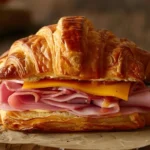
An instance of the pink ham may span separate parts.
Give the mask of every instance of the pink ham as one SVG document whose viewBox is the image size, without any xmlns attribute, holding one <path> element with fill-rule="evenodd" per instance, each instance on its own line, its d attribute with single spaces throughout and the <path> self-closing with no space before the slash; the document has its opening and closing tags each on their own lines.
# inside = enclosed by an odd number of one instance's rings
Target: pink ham
<svg viewBox="0 0 150 150">
<path fill-rule="evenodd" d="M 35 102 L 35 97 L 38 95 L 27 95 L 30 93 L 23 93 L 23 96 L 19 95 L 14 96 L 16 95 L 10 96 L 10 97 L 8 101 L 9 106 L 11 106 L 11 108 L 15 108 L 17 110 L 32 110 L 36 109 L 49 110 L 54 111 L 59 110 L 57 111 L 65 110 L 59 107 L 54 106 L 45 104 L 46 103 L 39 102 Z"/>
<path fill-rule="evenodd" d="M 9 96 L 15 92 L 9 89 L 8 88 L 4 82 L 2 82 L 0 86 L 0 104 L 5 103 L 7 103 L 8 99 Z"/>
<path fill-rule="evenodd" d="M 73 113 L 79 116 L 96 116 L 111 115 L 117 113 L 120 111 L 120 108 L 118 104 L 114 105 L 112 107 L 108 108 L 104 108 L 93 105 L 92 107 L 92 105 L 85 107 L 77 109 L 73 109 L 72 112 Z"/>
<path fill-rule="evenodd" d="M 116 99 L 113 97 L 109 97 L 105 96 L 101 97 L 103 96 L 99 97 L 101 96 L 97 97 L 93 97 L 93 99 L 91 96 L 92 100 L 93 104 L 94 104 L 100 107 L 106 108 L 110 108 L 115 106 L 119 107 L 118 101 L 117 97 Z"/>
<path fill-rule="evenodd" d="M 7 110 L 15 110 L 19 111 L 39 109 L 43 110 L 60 111 L 68 111 L 74 114 L 81 116 L 99 116 L 117 114 L 115 113 L 127 114 L 135 112 L 140 112 L 144 113 L 149 111 L 150 109 L 150 94 L 149 89 L 144 86 L 134 85 L 131 89 L 128 101 L 120 101 L 115 99 L 117 98 L 107 97 L 107 99 L 110 99 L 108 104 L 107 102 L 105 97 L 99 96 L 94 96 L 84 93 L 71 89 L 64 88 L 64 87 L 57 88 L 49 87 L 51 88 L 39 89 L 28 89 L 26 90 L 22 89 L 22 82 L 20 81 L 3 81 L 0 86 L 0 92 L 1 92 L 0 96 L 1 100 L 0 99 L 1 106 L 0 104 L 0 109 Z M 104 105 L 104 103 L 107 103 L 107 104 Z"/>
<path fill-rule="evenodd" d="M 15 92 L 18 91 L 30 91 L 38 93 L 47 94 L 57 94 L 58 92 L 58 90 L 52 90 L 52 88 L 40 89 L 30 89 L 26 90 L 22 89 L 22 86 L 23 82 L 16 80 L 12 80 L 14 81 L 3 81 L 2 84 L 6 84 L 5 85 L 7 88 L 7 90 Z"/>
<path fill-rule="evenodd" d="M 21 90 L 22 86 L 22 84 L 23 82 L 16 80 L 12 81 L 3 81 L 3 85 L 4 83 L 5 85 L 6 86 L 8 90 L 12 91 Z"/>
<path fill-rule="evenodd" d="M 138 113 L 146 113 L 150 112 L 150 108 L 146 107 L 142 107 L 132 106 L 128 107 L 130 106 L 122 106 L 124 107 L 120 107 L 120 114 L 127 115 L 127 114 Z"/>
<path fill-rule="evenodd" d="M 1 92 L 1 102 L 0 109 L 7 110 L 19 110 L 17 111 L 27 110 L 40 109 L 42 108 L 44 110 L 58 110 L 60 111 L 65 109 L 63 109 L 58 107 L 45 104 L 41 102 L 39 102 L 40 97 L 39 96 L 38 94 L 31 91 L 31 92 L 26 91 L 22 92 L 13 92 L 7 88 L 6 84 L 4 83 L 2 83 L 0 87 L 1 88 L 0 90 L 4 92 Z"/>
<path fill-rule="evenodd" d="M 142 91 L 148 88 L 146 86 L 143 82 L 136 82 L 132 84 L 130 88 L 130 92 L 129 95 L 131 95 L 140 91 Z"/>
<path fill-rule="evenodd" d="M 56 96 L 52 95 L 54 94 L 50 95 L 51 94 L 43 95 L 41 96 L 41 100 L 47 99 L 45 100 L 50 100 L 58 102 L 62 102 L 75 103 L 75 102 L 78 103 L 90 103 L 90 101 L 88 97 L 89 96 L 82 95 L 84 94 L 77 93 L 73 93 L 67 94 L 63 93 L 63 94 L 60 92 L 57 93 L 60 95 Z M 59 94 L 60 93 L 62 94 Z"/>
<path fill-rule="evenodd" d="M 62 103 L 50 100 L 41 100 L 42 102 L 49 105 L 56 106 L 62 108 L 64 108 L 68 110 L 72 110 L 81 108 L 89 106 L 89 104 L 76 104 Z"/>
<path fill-rule="evenodd" d="M 5 105 L 3 105 L 3 110 L 7 103 L 11 108 L 13 108 L 19 110 L 23 110 L 42 109 L 46 109 L 51 110 L 53 107 L 60 108 L 60 110 L 65 109 L 70 107 L 70 109 L 87 106 L 87 104 L 78 104 L 60 103 L 60 102 L 72 100 L 79 97 L 80 99 L 84 98 L 84 102 L 87 97 L 87 96 L 77 93 L 72 95 L 69 94 L 72 93 L 67 91 L 69 90 L 55 91 L 57 90 L 53 91 L 52 92 L 50 88 L 49 95 L 47 90 L 46 95 L 41 94 L 42 93 L 38 90 L 22 90 L 19 86 L 20 83 L 12 82 L 7 81 L 9 82 L 3 82 L 0 87 L 1 89 L 1 103 L 4 104 L 5 102 Z M 54 100 L 49 100 L 51 99 L 48 97 L 50 97 Z M 14 85 L 14 89 L 12 88 L 13 86 L 11 86 Z M 68 94 L 68 97 L 65 95 Z M 16 92 L 14 92 L 15 90 L 16 88 Z M 9 108 L 8 106 L 7 109 Z M 43 93 L 45 94 L 45 92 Z M 62 96 L 63 94 L 64 96 Z M 63 99 L 61 98 L 63 97 Z M 11 84 L 12 83 L 12 85 Z"/>
<path fill-rule="evenodd" d="M 1 93 L 6 93 L 1 95 L 1 103 L 0 108 L 6 110 L 10 108 L 10 110 L 31 110 L 36 109 L 57 110 L 61 110 L 70 111 L 73 113 L 87 115 L 96 115 L 96 116 L 111 113 L 118 111 L 119 111 L 117 107 L 114 104 L 114 107 L 108 108 L 107 111 L 103 111 L 103 110 L 100 106 L 92 105 L 90 104 L 92 96 L 84 93 L 78 92 L 72 89 L 60 88 L 45 88 L 46 92 L 43 90 L 36 89 L 26 90 L 21 89 L 20 85 L 22 85 L 20 83 L 12 81 L 7 81 L 9 82 L 3 82 L 1 85 Z M 112 112 L 113 108 L 114 109 L 116 110 Z M 89 113 L 87 113 L 88 111 L 89 109 Z M 96 96 L 92 97 L 95 98 L 95 97 Z M 110 109 L 110 113 L 109 110 L 109 108 Z"/>
<path fill-rule="evenodd" d="M 145 107 L 149 107 L 150 109 L 150 88 L 145 88 L 147 89 L 141 90 L 139 91 L 129 96 L 129 97 L 128 101 L 122 101 L 120 102 L 120 106 L 134 106 Z"/>
</svg>

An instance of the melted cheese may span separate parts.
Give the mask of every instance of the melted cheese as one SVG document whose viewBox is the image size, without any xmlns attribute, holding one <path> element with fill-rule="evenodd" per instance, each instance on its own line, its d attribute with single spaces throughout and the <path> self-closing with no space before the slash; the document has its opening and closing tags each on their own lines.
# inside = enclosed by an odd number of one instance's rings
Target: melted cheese
<svg viewBox="0 0 150 150">
<path fill-rule="evenodd" d="M 73 89 L 81 91 L 86 93 L 95 95 L 100 96 L 111 96 L 119 98 L 124 100 L 128 100 L 128 96 L 130 87 L 130 83 L 128 82 L 120 82 L 104 84 L 105 83 L 91 82 L 86 82 L 74 81 L 70 81 L 52 80 L 40 80 L 42 81 L 34 82 L 24 82 L 23 89 L 43 88 L 54 87 L 60 87 L 73 88 Z"/>
</svg>

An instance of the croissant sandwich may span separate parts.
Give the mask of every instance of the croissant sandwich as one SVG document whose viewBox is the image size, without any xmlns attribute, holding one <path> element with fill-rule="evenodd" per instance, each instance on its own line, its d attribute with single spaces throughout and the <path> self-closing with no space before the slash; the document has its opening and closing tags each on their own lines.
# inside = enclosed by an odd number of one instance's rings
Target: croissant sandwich
<svg viewBox="0 0 150 150">
<path fill-rule="evenodd" d="M 58 132 L 89 131 L 96 131 L 100 130 L 104 131 L 113 130 L 129 130 L 141 128 L 150 125 L 150 89 L 145 84 L 150 82 L 150 52 L 140 49 L 132 42 L 126 39 L 121 39 L 117 37 L 109 31 L 105 30 L 96 30 L 90 21 L 84 17 L 80 16 L 61 17 L 57 24 L 46 26 L 40 29 L 36 34 L 16 41 L 12 45 L 8 51 L 1 55 L 0 60 L 0 105 L 1 123 L 4 129 L 23 131 Z"/>
</svg>

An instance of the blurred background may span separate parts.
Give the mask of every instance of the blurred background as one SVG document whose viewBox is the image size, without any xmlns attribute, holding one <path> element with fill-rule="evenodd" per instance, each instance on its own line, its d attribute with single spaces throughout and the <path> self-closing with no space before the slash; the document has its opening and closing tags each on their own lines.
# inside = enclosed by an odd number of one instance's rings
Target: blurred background
<svg viewBox="0 0 150 150">
<path fill-rule="evenodd" d="M 45 25 L 56 23 L 60 17 L 68 15 L 83 15 L 90 19 L 93 23 L 96 28 L 104 28 L 112 31 L 118 36 L 122 38 L 127 38 L 135 42 L 138 46 L 150 51 L 150 18 L 149 20 L 150 12 L 150 0 L 90 0 L 0 0 L 0 53 L 5 52 L 3 51 L 8 50 L 12 43 L 19 38 L 21 38 L 34 33 L 41 27 Z"/>
</svg>

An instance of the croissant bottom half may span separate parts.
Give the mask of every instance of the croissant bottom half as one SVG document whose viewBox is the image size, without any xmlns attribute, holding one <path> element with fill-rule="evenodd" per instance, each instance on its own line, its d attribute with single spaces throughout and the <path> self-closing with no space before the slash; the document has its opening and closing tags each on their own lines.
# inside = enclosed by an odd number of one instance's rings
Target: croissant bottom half
<svg viewBox="0 0 150 150">
<path fill-rule="evenodd" d="M 22 131 L 26 131 L 30 132 L 37 131 L 47 132 L 45 131 L 52 132 L 64 132 L 85 131 L 100 131 L 100 130 L 104 131 L 117 130 L 130 130 L 135 129 L 142 128 L 145 126 L 150 125 L 150 114 L 143 114 L 135 113 L 127 115 L 118 115 L 106 117 L 80 117 L 72 114 L 68 112 L 44 112 L 26 111 L 22 112 L 10 111 L 2 111 L 1 114 L 1 120 L 4 127 L 4 129 L 8 129 Z"/>
</svg>

